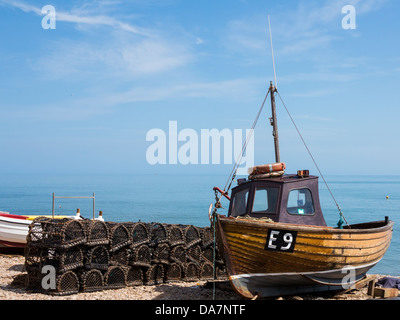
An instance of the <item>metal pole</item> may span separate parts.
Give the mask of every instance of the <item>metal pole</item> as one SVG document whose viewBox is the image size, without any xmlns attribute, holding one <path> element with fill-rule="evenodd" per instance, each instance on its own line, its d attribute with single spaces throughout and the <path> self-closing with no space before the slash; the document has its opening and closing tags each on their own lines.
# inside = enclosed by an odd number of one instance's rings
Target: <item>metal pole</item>
<svg viewBox="0 0 400 320">
<path fill-rule="evenodd" d="M 55 204 L 55 193 L 53 192 L 52 207 L 52 218 L 54 219 Z"/>
<path fill-rule="evenodd" d="M 270 118 L 271 125 L 273 126 L 274 145 L 275 147 L 275 159 L 278 164 L 280 161 L 279 139 L 278 134 L 277 119 L 276 112 L 275 97 L 275 93 L 276 89 L 271 80 L 270 84 L 270 88 L 269 89 L 271 98 L 271 102 L 272 118 Z"/>
<path fill-rule="evenodd" d="M 95 193 L 93 193 L 93 221 L 95 218 Z"/>
</svg>

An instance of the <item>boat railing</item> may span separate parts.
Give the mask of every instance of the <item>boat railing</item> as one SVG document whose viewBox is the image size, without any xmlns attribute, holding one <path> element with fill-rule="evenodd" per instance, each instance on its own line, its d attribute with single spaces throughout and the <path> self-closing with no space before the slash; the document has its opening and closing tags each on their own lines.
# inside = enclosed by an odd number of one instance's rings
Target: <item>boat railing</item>
<svg viewBox="0 0 400 320">
<path fill-rule="evenodd" d="M 55 196 L 55 194 L 53 191 L 52 206 L 52 216 L 54 220 L 55 208 L 55 199 L 93 199 L 93 219 L 95 219 L 95 193 L 93 193 L 93 196 L 85 197 L 80 196 L 76 197 L 72 196 Z"/>
</svg>

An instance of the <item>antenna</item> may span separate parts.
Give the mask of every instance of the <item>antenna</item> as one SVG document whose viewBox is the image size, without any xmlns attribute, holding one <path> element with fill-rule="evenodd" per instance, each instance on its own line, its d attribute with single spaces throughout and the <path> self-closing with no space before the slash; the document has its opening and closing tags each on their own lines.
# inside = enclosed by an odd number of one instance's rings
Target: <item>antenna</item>
<svg viewBox="0 0 400 320">
<path fill-rule="evenodd" d="M 277 88 L 277 83 L 275 67 L 274 55 L 272 39 L 271 25 L 270 22 L 270 15 L 268 14 L 269 31 L 270 37 L 271 46 L 272 58 L 274 74 L 275 84 L 275 88 Z"/>
</svg>

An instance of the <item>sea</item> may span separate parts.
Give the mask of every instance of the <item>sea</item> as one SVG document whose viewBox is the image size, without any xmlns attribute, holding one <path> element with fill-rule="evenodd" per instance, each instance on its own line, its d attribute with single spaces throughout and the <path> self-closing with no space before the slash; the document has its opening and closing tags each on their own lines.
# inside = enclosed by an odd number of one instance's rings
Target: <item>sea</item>
<svg viewBox="0 0 400 320">
<path fill-rule="evenodd" d="M 0 179 L 0 210 L 14 214 L 31 215 L 52 215 L 53 192 L 55 197 L 55 215 L 74 215 L 79 207 L 82 217 L 92 218 L 94 208 L 96 218 L 101 210 L 105 220 L 119 222 L 132 221 L 155 222 L 175 224 L 188 224 L 203 227 L 211 225 L 208 216 L 209 205 L 215 203 L 214 185 L 223 189 L 228 181 L 226 175 L 176 174 L 17 174 L 1 174 Z M 383 258 L 369 273 L 400 276 L 400 176 L 325 176 L 326 181 L 348 224 L 382 220 L 386 217 L 395 222 L 391 245 Z M 319 188 L 321 207 L 328 226 L 336 226 L 339 219 L 339 211 L 326 185 L 320 179 Z M 218 213 L 227 214 L 228 202 L 224 199 Z M 94 197 L 94 204 L 92 198 L 57 198 L 61 197 Z M 237 184 L 234 180 L 232 187 Z"/>
</svg>

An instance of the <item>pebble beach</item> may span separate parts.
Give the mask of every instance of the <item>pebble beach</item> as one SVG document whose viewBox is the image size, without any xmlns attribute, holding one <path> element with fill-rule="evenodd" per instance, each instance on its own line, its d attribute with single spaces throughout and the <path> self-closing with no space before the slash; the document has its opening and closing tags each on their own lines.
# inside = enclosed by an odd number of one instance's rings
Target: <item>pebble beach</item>
<svg viewBox="0 0 400 320">
<path fill-rule="evenodd" d="M 23 255 L 19 254 L 0 254 L 0 300 L 212 300 L 214 293 L 217 300 L 243 300 L 243 298 L 232 289 L 227 282 L 220 282 L 215 285 L 215 292 L 212 284 L 206 281 L 170 283 L 155 285 L 145 285 L 121 288 L 121 289 L 97 291 L 98 292 L 81 293 L 63 296 L 57 296 L 40 293 L 29 292 L 25 287 L 25 278 L 24 265 L 25 259 Z M 367 284 L 363 287 L 349 292 L 333 294 L 333 293 L 273 298 L 279 300 L 367 300 L 373 298 L 367 294 Z M 385 276 L 379 275 L 368 275 L 379 278 Z"/>
</svg>

